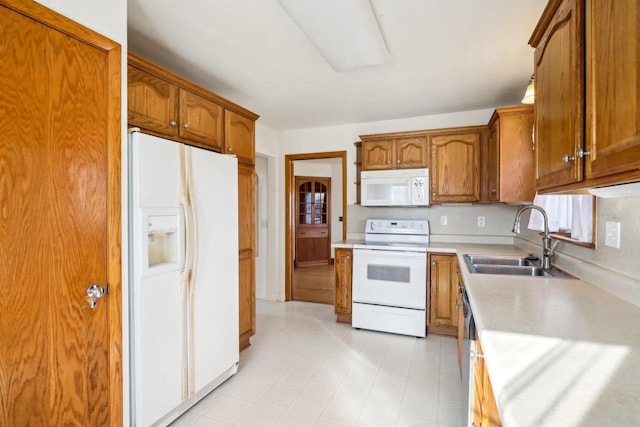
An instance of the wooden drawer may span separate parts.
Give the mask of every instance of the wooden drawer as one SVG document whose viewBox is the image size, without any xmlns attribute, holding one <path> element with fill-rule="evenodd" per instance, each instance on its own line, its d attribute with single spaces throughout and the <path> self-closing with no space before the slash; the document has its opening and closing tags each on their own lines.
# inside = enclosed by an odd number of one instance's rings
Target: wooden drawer
<svg viewBox="0 0 640 427">
<path fill-rule="evenodd" d="M 297 238 L 308 238 L 327 237 L 328 235 L 328 229 L 324 229 L 316 230 L 311 229 L 307 230 L 299 230 L 297 233 Z"/>
</svg>

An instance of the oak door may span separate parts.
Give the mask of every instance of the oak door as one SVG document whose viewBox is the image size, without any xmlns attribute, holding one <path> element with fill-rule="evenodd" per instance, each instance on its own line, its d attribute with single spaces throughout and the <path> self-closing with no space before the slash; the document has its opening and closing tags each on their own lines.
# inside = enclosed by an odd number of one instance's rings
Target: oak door
<svg viewBox="0 0 640 427">
<path fill-rule="evenodd" d="M 179 136 L 186 139 L 193 141 L 221 150 L 223 146 L 223 121 L 224 109 L 220 106 L 200 96 L 180 88 L 179 91 Z"/>
<path fill-rule="evenodd" d="M 431 142 L 430 176 L 431 180 L 432 202 L 476 202 L 480 200 L 480 155 L 481 133 L 465 133 L 433 136 Z"/>
<path fill-rule="evenodd" d="M 362 170 L 385 170 L 394 168 L 394 160 L 395 156 L 394 149 L 394 144 L 392 140 L 388 140 L 384 141 L 362 141 Z"/>
<path fill-rule="evenodd" d="M 589 0 L 586 8 L 587 26 L 587 95 L 586 110 L 587 114 L 586 149 L 589 153 L 585 163 L 585 178 L 597 178 L 640 169 L 640 59 L 640 3 L 636 0 L 597 1 Z"/>
<path fill-rule="evenodd" d="M 255 237 L 256 229 L 255 225 L 256 211 L 256 180 L 254 167 L 238 164 L 238 209 L 239 219 L 238 223 L 239 237 L 239 332 L 239 345 L 241 351 L 250 345 L 249 338 L 255 334 Z"/>
<path fill-rule="evenodd" d="M 255 165 L 255 122 L 229 110 L 225 110 L 225 150 L 227 154 L 235 154 L 241 164 Z"/>
<path fill-rule="evenodd" d="M 562 0 L 541 38 L 534 46 L 535 95 L 536 157 L 537 161 L 536 184 L 537 189 L 549 188 L 581 181 L 583 177 L 582 158 L 577 156 L 577 151 L 583 146 L 584 106 L 584 33 L 583 0 Z"/>
<path fill-rule="evenodd" d="M 458 312 L 456 303 L 458 299 L 458 282 L 456 274 L 457 263 L 457 259 L 456 255 L 446 254 L 429 254 L 430 269 L 429 270 L 430 274 L 429 278 L 430 284 L 430 304 L 429 323 L 434 326 L 441 326 L 452 327 L 452 331 L 455 331 L 454 335 L 457 335 L 458 317 Z"/>
<path fill-rule="evenodd" d="M 121 365 L 119 184 L 120 124 L 120 46 L 34 3 L 9 1 L 0 6 L 0 109 L 0 172 L 0 235 L 0 426 L 92 426 L 121 424 Z M 86 290 L 92 283 L 107 288 L 109 281 L 111 293 L 97 301 L 96 309 L 90 309 Z"/>
<path fill-rule="evenodd" d="M 346 315 L 351 316 L 352 312 L 352 274 L 353 250 L 344 248 L 335 248 L 335 313 L 339 315 Z"/>
<path fill-rule="evenodd" d="M 427 147 L 428 141 L 427 137 L 417 137 L 413 138 L 408 138 L 397 140 L 395 142 L 395 168 L 426 168 L 428 165 L 428 152 Z"/>
<path fill-rule="evenodd" d="M 128 123 L 148 130 L 157 132 L 171 137 L 178 135 L 178 106 L 179 88 L 172 84 L 130 65 L 128 65 Z"/>
</svg>

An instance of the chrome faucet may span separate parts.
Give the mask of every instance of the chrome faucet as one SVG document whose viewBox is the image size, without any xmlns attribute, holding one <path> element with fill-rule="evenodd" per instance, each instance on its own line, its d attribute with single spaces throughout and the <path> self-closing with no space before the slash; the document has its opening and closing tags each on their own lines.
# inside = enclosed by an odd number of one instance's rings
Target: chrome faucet
<svg viewBox="0 0 640 427">
<path fill-rule="evenodd" d="M 543 247 L 543 256 L 541 262 L 541 267 L 548 270 L 551 266 L 551 256 L 552 258 L 559 243 L 559 240 L 552 239 L 549 233 L 548 221 L 548 217 L 544 209 L 536 205 L 528 205 L 522 207 L 517 211 L 513 227 L 512 232 L 516 233 L 520 233 L 520 219 L 523 212 L 527 210 L 537 210 L 542 214 L 544 221 L 544 236 L 542 237 Z"/>
</svg>

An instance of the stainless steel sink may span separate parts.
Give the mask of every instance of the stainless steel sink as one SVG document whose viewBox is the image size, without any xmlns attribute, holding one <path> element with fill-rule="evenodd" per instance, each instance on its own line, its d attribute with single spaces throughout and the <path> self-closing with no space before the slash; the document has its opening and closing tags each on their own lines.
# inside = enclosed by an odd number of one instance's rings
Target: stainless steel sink
<svg viewBox="0 0 640 427">
<path fill-rule="evenodd" d="M 469 255 L 468 253 L 464 257 L 470 273 L 525 276 L 536 277 L 576 278 L 575 277 L 559 269 L 552 267 L 549 269 L 543 269 L 540 265 L 538 259 L 514 256 Z"/>
<path fill-rule="evenodd" d="M 496 256 L 474 255 L 465 255 L 468 263 L 473 264 L 491 265 L 510 266 L 536 266 L 540 264 L 537 259 L 533 260 L 529 260 L 523 257 L 505 256 Z"/>
</svg>

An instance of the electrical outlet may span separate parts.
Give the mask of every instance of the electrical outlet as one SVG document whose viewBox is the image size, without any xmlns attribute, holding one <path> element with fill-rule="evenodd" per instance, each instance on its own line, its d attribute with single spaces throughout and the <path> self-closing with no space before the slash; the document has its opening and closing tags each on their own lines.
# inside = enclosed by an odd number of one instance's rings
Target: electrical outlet
<svg viewBox="0 0 640 427">
<path fill-rule="evenodd" d="M 446 215 L 441 215 L 440 218 L 440 224 L 446 226 L 448 222 L 448 219 Z"/>
<path fill-rule="evenodd" d="M 616 248 L 620 248 L 621 222 L 606 221 L 605 228 L 605 245 L 611 247 Z"/>
<path fill-rule="evenodd" d="M 485 217 L 483 216 L 478 216 L 477 219 L 477 226 L 480 227 L 485 227 Z"/>
</svg>

